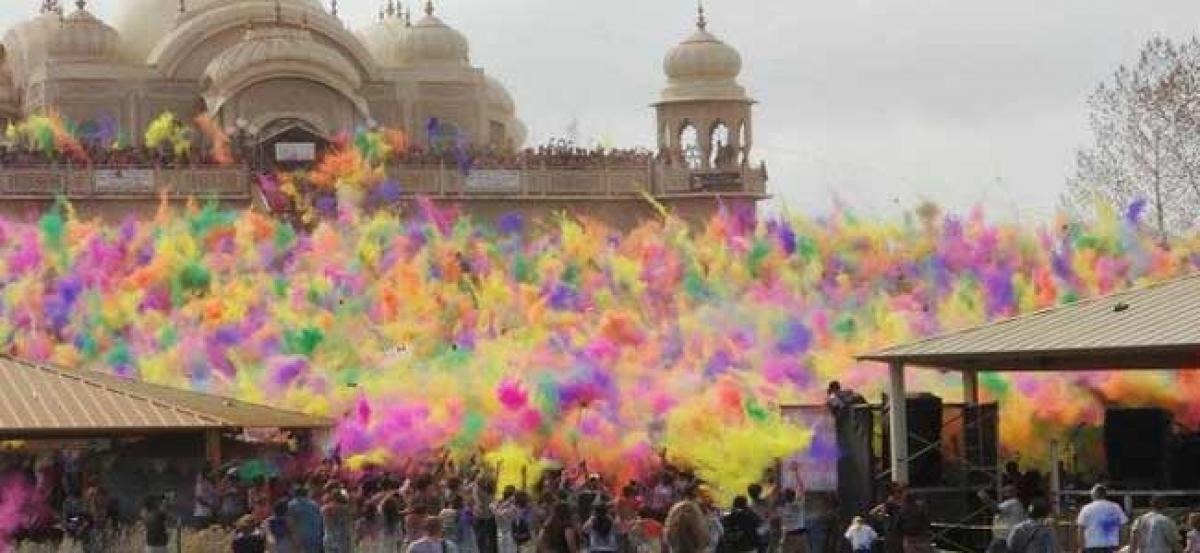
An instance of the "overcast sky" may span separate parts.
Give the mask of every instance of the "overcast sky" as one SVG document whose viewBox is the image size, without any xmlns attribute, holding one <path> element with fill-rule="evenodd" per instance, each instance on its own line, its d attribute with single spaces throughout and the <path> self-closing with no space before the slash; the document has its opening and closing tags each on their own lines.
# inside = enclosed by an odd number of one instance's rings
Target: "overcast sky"
<svg viewBox="0 0 1200 553">
<path fill-rule="evenodd" d="M 889 213 L 927 198 L 959 210 L 983 203 L 998 217 L 1040 218 L 1051 214 L 1073 161 L 1074 149 L 1088 139 L 1086 98 L 1118 65 L 1135 59 L 1142 43 L 1155 34 L 1184 39 L 1200 27 L 1200 1 L 1184 0 L 707 0 L 711 31 L 739 49 L 744 57 L 743 82 L 759 102 L 756 117 L 758 155 L 767 160 L 776 206 L 804 212 L 826 212 L 836 197 L 868 213 Z M 440 16 L 470 37 L 473 61 L 509 85 L 535 142 L 562 135 L 575 119 L 582 137 L 608 138 L 620 145 L 653 145 L 653 116 L 648 106 L 662 86 L 661 56 L 693 28 L 695 0 L 436 0 Z M 0 0 L 0 29 L 33 13 L 40 0 Z M 342 12 L 353 26 L 365 24 L 377 9 L 376 1 L 341 0 Z M 90 0 L 101 16 L 112 21 L 122 0 Z"/>
</svg>

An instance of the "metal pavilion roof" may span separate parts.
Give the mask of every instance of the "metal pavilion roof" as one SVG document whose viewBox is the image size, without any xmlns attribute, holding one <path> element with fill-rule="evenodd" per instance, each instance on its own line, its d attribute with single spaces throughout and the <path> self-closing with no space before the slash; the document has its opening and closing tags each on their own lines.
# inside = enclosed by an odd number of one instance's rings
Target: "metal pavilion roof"
<svg viewBox="0 0 1200 553">
<path fill-rule="evenodd" d="M 1200 277 L 1199 273 L 1101 297 L 1086 299 L 1073 303 L 860 355 L 859 359 L 954 370 L 1015 371 L 1020 370 L 1180 369 L 1200 368 Z"/>
<path fill-rule="evenodd" d="M 188 430 L 232 430 L 250 428 L 311 429 L 333 426 L 331 420 L 217 396 L 123 378 L 94 371 L 66 369 L 24 361 L 0 354 L 0 436 L 9 438 L 51 436 L 149 433 Z"/>
</svg>

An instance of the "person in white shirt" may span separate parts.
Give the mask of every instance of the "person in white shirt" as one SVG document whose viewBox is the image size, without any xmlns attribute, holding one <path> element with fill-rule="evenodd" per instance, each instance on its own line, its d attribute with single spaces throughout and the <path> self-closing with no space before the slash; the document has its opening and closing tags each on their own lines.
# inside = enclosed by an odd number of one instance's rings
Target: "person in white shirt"
<svg viewBox="0 0 1200 553">
<path fill-rule="evenodd" d="M 780 553 L 807 553 L 809 549 L 807 539 L 808 530 L 804 507 L 804 499 L 796 490 L 786 489 L 782 497 L 782 503 L 779 507 L 778 513 L 782 535 L 779 549 Z"/>
<path fill-rule="evenodd" d="M 1153 496 L 1150 502 L 1150 511 L 1135 520 L 1131 529 L 1130 548 L 1132 553 L 1173 553 L 1180 550 L 1180 529 L 1173 519 L 1162 512 L 1167 506 L 1165 498 L 1161 496 Z"/>
<path fill-rule="evenodd" d="M 213 522 L 214 510 L 218 501 L 217 489 L 207 470 L 202 470 L 196 477 L 194 488 L 193 525 L 198 529 L 206 528 Z"/>
<path fill-rule="evenodd" d="M 1091 494 L 1093 501 L 1084 506 L 1077 518 L 1079 540 L 1083 545 L 1084 553 L 1112 553 L 1116 551 L 1120 544 L 1121 527 L 1128 523 L 1129 519 L 1119 505 L 1107 499 L 1107 489 L 1102 485 L 1096 485 L 1092 490 Z"/>
<path fill-rule="evenodd" d="M 846 531 L 844 537 L 850 542 L 851 548 L 854 553 L 871 553 L 874 542 L 880 538 L 873 528 L 866 524 L 861 516 L 856 516 Z"/>
<path fill-rule="evenodd" d="M 440 518 L 436 516 L 429 516 L 424 519 L 422 523 L 422 537 L 410 543 L 404 553 L 457 553 L 457 548 L 454 543 L 442 538 L 442 523 Z"/>
<path fill-rule="evenodd" d="M 979 491 L 979 497 L 986 502 L 990 503 L 995 513 L 992 526 L 993 538 L 988 550 L 989 553 L 1007 553 L 1007 542 L 1012 529 L 1027 518 L 1026 510 L 1017 497 L 1017 490 L 1015 486 L 1007 485 L 1002 490 L 1003 500 L 997 503 L 993 502 L 985 491 Z"/>
</svg>

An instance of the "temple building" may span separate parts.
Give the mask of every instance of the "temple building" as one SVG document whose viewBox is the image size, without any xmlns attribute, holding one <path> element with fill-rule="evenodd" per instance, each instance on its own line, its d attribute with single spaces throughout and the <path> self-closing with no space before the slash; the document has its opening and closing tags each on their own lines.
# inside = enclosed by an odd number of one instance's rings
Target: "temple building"
<svg viewBox="0 0 1200 553">
<path fill-rule="evenodd" d="M 433 2 L 406 7 L 389 0 L 369 27 L 351 31 L 339 17 L 337 0 L 123 0 L 115 25 L 98 19 L 83 0 L 66 7 L 57 0 L 45 0 L 29 9 L 33 17 L 6 31 L 0 56 L 0 123 L 52 111 L 84 127 L 113 126 L 134 142 L 157 115 L 169 111 L 183 117 L 207 112 L 231 135 L 253 144 L 268 162 L 311 162 L 338 131 L 379 126 L 404 130 L 416 147 L 433 149 L 446 139 L 495 152 L 522 152 L 528 135 L 512 96 L 499 79 L 471 62 L 469 40 L 442 19 Z M 402 161 L 389 169 L 409 192 L 461 204 L 488 217 L 504 211 L 582 210 L 592 214 L 614 212 L 614 221 L 623 224 L 653 213 L 645 197 L 700 217 L 714 208 L 716 198 L 754 202 L 765 197 L 765 167 L 751 167 L 752 101 L 737 81 L 741 68 L 740 54 L 708 31 L 702 8 L 693 33 L 667 53 L 663 67 L 668 81 L 657 102 L 656 152 L 641 161 L 592 160 L 582 165 L 558 166 L 527 157 L 519 163 L 464 172 L 439 164 Z M 144 168 L 141 173 L 104 174 L 105 167 L 5 168 L 0 168 L 0 197 L 8 197 L 4 212 L 38 207 L 54 194 L 66 194 L 79 206 L 107 200 L 98 213 L 121 213 L 165 192 L 172 197 L 211 195 L 229 203 L 270 204 L 257 193 L 251 168 Z"/>
<path fill-rule="evenodd" d="M 0 100 L 9 97 L 9 116 L 26 115 L 53 108 L 70 120 L 85 121 L 109 116 L 126 129 L 143 129 L 164 110 L 187 116 L 202 107 L 218 116 L 221 124 L 261 136 L 296 128 L 326 136 L 367 124 L 420 129 L 429 118 L 439 118 L 443 127 L 459 130 L 475 142 L 513 147 L 524 143 L 526 130 L 516 115 L 513 99 L 499 81 L 471 63 L 468 39 L 439 19 L 431 2 L 411 24 L 393 7 L 378 24 L 357 35 L 315 0 L 180 0 L 130 0 L 119 3 L 125 14 L 116 28 L 96 18 L 80 0 L 72 11 L 52 2 L 44 2 L 38 15 L 8 31 L 4 39 L 7 89 L 0 93 Z"/>
</svg>

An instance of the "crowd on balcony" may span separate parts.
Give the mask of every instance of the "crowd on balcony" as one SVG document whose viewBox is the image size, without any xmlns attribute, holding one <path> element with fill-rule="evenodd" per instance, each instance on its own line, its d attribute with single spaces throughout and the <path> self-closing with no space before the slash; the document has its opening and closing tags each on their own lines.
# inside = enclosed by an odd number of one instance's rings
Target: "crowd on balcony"
<svg viewBox="0 0 1200 553">
<path fill-rule="evenodd" d="M 81 150 L 73 152 L 36 148 L 23 144 L 10 144 L 0 144 L 0 169 L 29 168 L 77 168 L 81 167 L 100 168 L 176 168 L 209 167 L 221 165 L 208 150 L 176 152 L 170 147 L 154 148 L 143 146 L 103 147 L 97 144 L 80 144 Z M 234 164 L 241 164 L 244 158 L 241 152 L 233 150 Z"/>
<path fill-rule="evenodd" d="M 583 148 L 566 141 L 553 141 L 547 144 L 516 151 L 506 151 L 492 147 L 458 146 L 427 148 L 415 145 L 392 158 L 394 162 L 403 165 L 433 165 L 455 167 L 465 170 L 510 169 L 570 169 L 645 168 L 656 158 L 653 151 L 643 148 L 618 149 L 601 147 Z M 81 143 L 75 152 L 40 148 L 21 142 L 0 144 L 0 168 L 129 168 L 138 167 L 185 168 L 221 165 L 207 148 L 196 148 L 177 152 L 166 144 L 162 147 L 136 146 L 107 147 L 97 144 Z M 230 150 L 234 165 L 256 165 L 255 160 L 267 157 L 265 153 L 237 143 Z"/>
<path fill-rule="evenodd" d="M 521 169 L 544 168 L 567 169 L 636 168 L 644 168 L 654 159 L 654 152 L 644 148 L 617 149 L 601 147 L 582 148 L 567 140 L 555 140 L 546 144 L 517 151 L 506 151 L 492 147 L 479 147 L 468 145 L 458 145 L 446 147 L 424 148 L 414 145 L 398 157 L 397 161 L 402 164 L 419 165 L 440 165 L 457 166 L 472 169 Z"/>
</svg>

